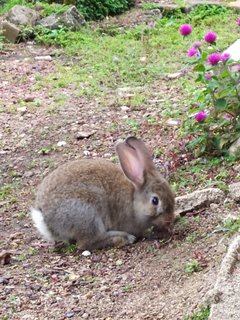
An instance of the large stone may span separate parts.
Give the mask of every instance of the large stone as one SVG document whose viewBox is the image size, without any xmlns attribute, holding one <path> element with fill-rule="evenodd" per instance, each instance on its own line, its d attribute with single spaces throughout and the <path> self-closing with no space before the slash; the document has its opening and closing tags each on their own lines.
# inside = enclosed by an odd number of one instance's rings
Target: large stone
<svg viewBox="0 0 240 320">
<path fill-rule="evenodd" d="M 228 6 L 232 8 L 237 12 L 240 12 L 240 0 L 236 1 L 235 1 L 228 3 Z"/>
<path fill-rule="evenodd" d="M 229 195 L 231 198 L 237 202 L 240 202 L 240 182 L 235 182 L 237 183 L 230 184 L 229 187 Z"/>
<path fill-rule="evenodd" d="M 209 317 L 209 320 L 239 320 L 240 312 L 240 298 L 239 300 L 240 292 L 240 276 L 239 278 L 240 270 L 240 235 L 236 235 L 238 236 L 234 237 L 222 262 L 220 268 L 214 288 L 208 293 L 207 300 L 207 304 L 211 304 L 211 309 Z"/>
<path fill-rule="evenodd" d="M 184 213 L 187 212 L 203 207 L 208 206 L 212 203 L 219 203 L 223 201 L 225 197 L 225 195 L 223 191 L 217 188 L 206 188 L 208 189 L 198 190 L 193 192 L 189 194 L 182 196 L 176 197 L 176 214 Z"/>
<path fill-rule="evenodd" d="M 75 6 L 73 6 L 63 13 L 59 14 L 54 14 L 44 18 L 39 21 L 38 24 L 50 29 L 56 29 L 60 27 L 65 27 L 69 29 L 76 30 L 80 28 L 84 23 L 85 25 L 85 20 L 81 14 L 79 12 Z"/>
<path fill-rule="evenodd" d="M 231 59 L 235 60 L 236 61 L 240 60 L 240 39 L 237 40 L 228 48 L 223 52 L 225 53 L 229 53 L 231 57 Z M 239 5 L 240 7 L 240 3 L 239 1 Z"/>
<path fill-rule="evenodd" d="M 29 8 L 24 6 L 16 5 L 9 11 L 6 17 L 7 20 L 12 23 L 18 26 L 23 25 L 29 25 L 33 26 L 35 25 L 38 18 L 38 14 L 33 10 Z"/>
<path fill-rule="evenodd" d="M 9 42 L 16 43 L 19 37 L 20 33 L 20 29 L 15 25 L 5 20 L 6 21 L 3 21 L 1 26 L 2 30 L 2 34 L 5 38 L 5 39 L 9 41 Z"/>
<path fill-rule="evenodd" d="M 240 156 L 240 138 L 236 140 L 230 147 L 228 151 L 230 155 L 238 157 L 236 156 Z"/>
</svg>

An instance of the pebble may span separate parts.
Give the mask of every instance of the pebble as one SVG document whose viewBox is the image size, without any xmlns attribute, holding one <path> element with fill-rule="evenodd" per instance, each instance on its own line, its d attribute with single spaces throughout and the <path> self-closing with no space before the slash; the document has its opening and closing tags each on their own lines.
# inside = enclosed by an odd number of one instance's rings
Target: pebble
<svg viewBox="0 0 240 320">
<path fill-rule="evenodd" d="M 35 60 L 39 61 L 37 60 L 51 61 L 52 59 L 53 58 L 49 55 L 45 56 L 37 56 L 36 55 Z"/>
<path fill-rule="evenodd" d="M 65 316 L 68 318 L 72 318 L 74 316 L 74 312 L 73 311 L 69 311 L 65 313 Z"/>
<path fill-rule="evenodd" d="M 85 256 L 86 257 L 91 255 L 91 252 L 87 250 L 86 250 L 82 252 L 82 256 Z"/>
<path fill-rule="evenodd" d="M 3 277 L 0 277 L 0 284 L 6 285 L 7 283 L 8 285 L 9 280 Z"/>
<path fill-rule="evenodd" d="M 66 142 L 64 141 L 59 141 L 57 144 L 58 147 L 62 147 L 66 145 Z"/>
<path fill-rule="evenodd" d="M 18 110 L 17 111 L 22 115 L 26 114 L 27 110 L 27 108 L 25 107 L 20 107 L 16 109 Z"/>
</svg>

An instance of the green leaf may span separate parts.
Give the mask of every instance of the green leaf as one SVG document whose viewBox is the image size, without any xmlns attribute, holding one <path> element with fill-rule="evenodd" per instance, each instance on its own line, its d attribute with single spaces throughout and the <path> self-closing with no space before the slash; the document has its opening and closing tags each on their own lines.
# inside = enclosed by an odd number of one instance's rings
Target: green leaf
<svg viewBox="0 0 240 320">
<path fill-rule="evenodd" d="M 231 73 L 227 70 L 225 70 L 219 74 L 222 76 L 220 77 L 224 78 L 228 77 L 230 74 Z"/>
<path fill-rule="evenodd" d="M 205 70 L 205 66 L 203 64 L 199 64 L 194 67 L 194 71 L 200 72 L 204 72 Z"/>
<path fill-rule="evenodd" d="M 219 98 L 221 99 L 217 99 L 215 102 L 215 105 L 216 109 L 220 110 L 224 110 L 225 109 L 227 105 L 227 101 L 223 98 Z"/>
</svg>

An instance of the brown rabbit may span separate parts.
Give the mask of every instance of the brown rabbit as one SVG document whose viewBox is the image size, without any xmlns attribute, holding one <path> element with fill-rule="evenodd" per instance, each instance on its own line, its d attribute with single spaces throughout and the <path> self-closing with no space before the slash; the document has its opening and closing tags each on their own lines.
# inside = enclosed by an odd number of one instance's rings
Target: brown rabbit
<svg viewBox="0 0 240 320">
<path fill-rule="evenodd" d="M 167 182 L 159 173 L 152 162 L 150 154 L 143 142 L 135 137 L 128 137 L 126 141 L 117 144 L 116 149 L 122 170 L 116 165 L 107 160 L 99 159 L 92 160 L 86 159 L 73 161 L 61 166 L 47 176 L 42 182 L 38 190 L 34 207 L 31 211 L 32 219 L 40 232 L 48 241 L 76 241 L 81 249 L 97 249 L 114 246 L 119 246 L 132 243 L 138 238 L 142 236 L 149 227 L 154 226 L 160 229 L 165 228 L 169 229 L 173 226 L 174 218 L 174 196 Z"/>
</svg>

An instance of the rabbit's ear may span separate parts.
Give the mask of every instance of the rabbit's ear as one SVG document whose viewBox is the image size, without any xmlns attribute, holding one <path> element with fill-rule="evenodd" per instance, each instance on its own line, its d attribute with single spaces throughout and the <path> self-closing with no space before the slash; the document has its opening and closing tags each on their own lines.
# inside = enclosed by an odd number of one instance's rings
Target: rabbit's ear
<svg viewBox="0 0 240 320">
<path fill-rule="evenodd" d="M 128 137 L 126 140 L 126 144 L 133 148 L 136 151 L 138 159 L 140 160 L 145 170 L 150 170 L 155 168 L 151 155 L 145 144 L 140 140 L 134 137 Z"/>
<path fill-rule="evenodd" d="M 144 182 L 144 168 L 142 164 L 142 161 L 140 160 L 136 151 L 133 147 L 125 142 L 121 143 L 116 144 L 116 151 L 118 155 L 120 162 L 121 167 L 123 171 L 126 176 L 137 188 L 141 187 Z"/>
</svg>

